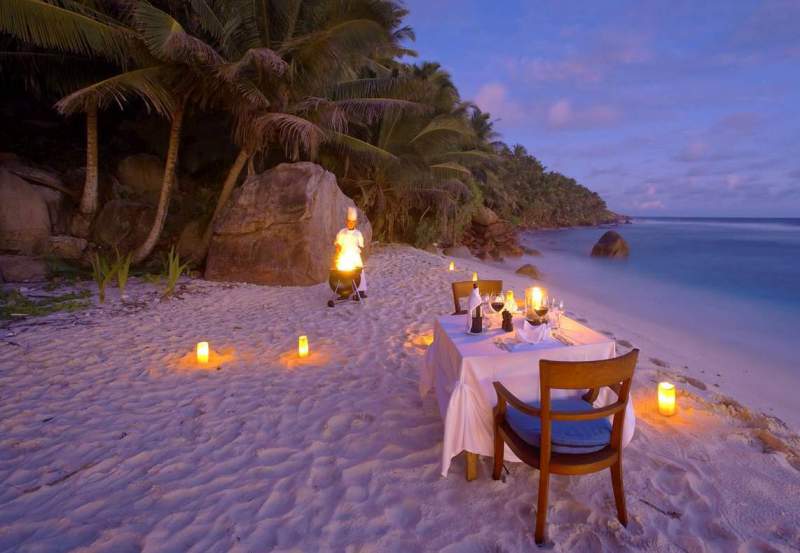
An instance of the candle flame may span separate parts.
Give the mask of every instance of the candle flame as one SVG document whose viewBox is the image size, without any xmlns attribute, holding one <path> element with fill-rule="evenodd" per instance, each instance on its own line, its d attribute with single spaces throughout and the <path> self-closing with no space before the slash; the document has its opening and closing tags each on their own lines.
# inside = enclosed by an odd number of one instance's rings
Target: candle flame
<svg viewBox="0 0 800 553">
<path fill-rule="evenodd" d="M 478 274 L 477 272 L 473 272 L 472 279 L 473 282 L 477 282 L 478 280 Z"/>
<path fill-rule="evenodd" d="M 453 271 L 455 270 L 455 266 L 454 261 L 451 261 L 449 265 L 449 271 Z"/>
<path fill-rule="evenodd" d="M 308 339 L 306 335 L 301 335 L 298 339 L 298 356 L 302 358 L 303 357 L 307 357 L 309 354 L 309 348 Z"/>
</svg>

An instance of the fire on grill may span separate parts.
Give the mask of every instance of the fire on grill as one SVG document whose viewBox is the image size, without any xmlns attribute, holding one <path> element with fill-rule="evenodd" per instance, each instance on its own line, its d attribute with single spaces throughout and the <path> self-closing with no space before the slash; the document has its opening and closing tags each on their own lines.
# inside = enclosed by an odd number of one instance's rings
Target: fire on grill
<svg viewBox="0 0 800 553">
<path fill-rule="evenodd" d="M 336 303 L 352 299 L 356 301 L 360 301 L 358 289 L 361 282 L 362 267 L 356 265 L 361 259 L 352 255 L 352 251 L 344 249 L 336 256 L 335 268 L 331 269 L 329 275 L 329 285 L 334 295 L 332 299 L 328 301 L 328 307 L 334 307 Z"/>
</svg>

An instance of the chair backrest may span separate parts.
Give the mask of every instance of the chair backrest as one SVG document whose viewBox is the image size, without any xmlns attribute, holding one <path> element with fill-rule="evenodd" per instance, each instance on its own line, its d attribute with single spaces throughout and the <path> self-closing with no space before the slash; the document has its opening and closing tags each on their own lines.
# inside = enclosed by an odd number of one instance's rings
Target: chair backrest
<svg viewBox="0 0 800 553">
<path fill-rule="evenodd" d="M 455 309 L 454 314 L 465 314 L 466 310 L 461 307 L 460 299 L 469 297 L 472 292 L 473 286 L 473 281 L 457 281 L 452 283 L 452 288 L 454 304 Z M 496 295 L 502 293 L 503 285 L 503 280 L 477 280 L 478 286 L 481 295 L 486 294 Z"/>
<path fill-rule="evenodd" d="M 640 350 L 634 349 L 624 355 L 606 360 L 573 362 L 563 361 L 540 360 L 540 372 L 541 453 L 549 459 L 550 452 L 551 420 L 571 420 L 576 421 L 598 419 L 614 415 L 610 445 L 616 449 L 621 449 L 622 429 L 625 411 L 629 398 L 631 385 Z M 596 391 L 603 387 L 609 387 L 617 394 L 617 401 L 607 406 L 579 412 L 553 411 L 550 406 L 552 389 L 590 389 L 589 395 L 596 398 Z"/>
</svg>

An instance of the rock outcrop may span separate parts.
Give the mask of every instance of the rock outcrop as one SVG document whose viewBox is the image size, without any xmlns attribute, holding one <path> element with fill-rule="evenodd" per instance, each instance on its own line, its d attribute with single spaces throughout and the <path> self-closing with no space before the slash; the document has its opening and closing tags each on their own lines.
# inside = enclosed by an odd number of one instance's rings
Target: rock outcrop
<svg viewBox="0 0 800 553">
<path fill-rule="evenodd" d="M 26 254 L 37 253 L 43 249 L 50 234 L 51 225 L 47 202 L 34 185 L 6 170 L 0 168 L 0 251 L 6 251 Z"/>
<path fill-rule="evenodd" d="M 48 254 L 59 258 L 71 260 L 81 260 L 88 245 L 87 240 L 77 237 L 67 235 L 49 236 L 46 250 Z"/>
<path fill-rule="evenodd" d="M 162 183 L 164 164 L 162 160 L 156 156 L 148 154 L 136 154 L 122 159 L 117 165 L 116 176 L 121 186 L 131 192 L 139 198 L 150 203 L 157 204 L 159 197 Z"/>
<path fill-rule="evenodd" d="M 506 256 L 522 256 L 523 251 L 519 244 L 515 227 L 509 223 L 502 220 L 490 209 L 482 205 L 473 216 L 471 225 L 462 239 L 463 243 L 467 246 L 474 255 L 481 259 L 489 257 L 499 260 Z"/>
<path fill-rule="evenodd" d="M 46 280 L 47 276 L 47 266 L 44 260 L 36 257 L 17 255 L 0 255 L 0 274 L 4 282 L 38 282 Z"/>
<path fill-rule="evenodd" d="M 285 163 L 263 173 L 249 177 L 240 188 L 236 190 L 215 224 L 206 264 L 206 278 L 213 280 L 239 281 L 275 285 L 309 285 L 326 281 L 333 262 L 335 236 L 345 223 L 347 208 L 354 205 L 353 201 L 343 194 L 337 185 L 335 176 L 318 165 L 307 162 Z M 365 215 L 359 211 L 359 227 L 367 245 L 371 240 L 372 232 L 370 224 Z"/>
<path fill-rule="evenodd" d="M 600 257 L 623 258 L 628 257 L 629 253 L 629 247 L 627 243 L 619 233 L 615 231 L 606 231 L 593 247 L 591 253 L 592 256 Z"/>
<path fill-rule="evenodd" d="M 93 229 L 93 240 L 100 245 L 117 248 L 122 252 L 129 252 L 142 243 L 146 238 L 155 217 L 155 208 L 146 204 L 124 200 L 112 200 L 103 206 L 95 221 Z"/>
</svg>

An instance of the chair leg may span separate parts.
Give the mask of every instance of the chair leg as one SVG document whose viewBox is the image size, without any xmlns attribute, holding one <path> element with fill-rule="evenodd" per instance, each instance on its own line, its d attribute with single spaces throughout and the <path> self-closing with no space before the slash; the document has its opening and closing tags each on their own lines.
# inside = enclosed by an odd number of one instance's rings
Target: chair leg
<svg viewBox="0 0 800 553">
<path fill-rule="evenodd" d="M 610 467 L 611 472 L 613 489 L 617 511 L 618 511 L 618 518 L 623 526 L 627 526 L 628 520 L 626 508 L 623 482 L 622 475 L 622 463 L 620 458 L 615 464 Z"/>
<path fill-rule="evenodd" d="M 549 484 L 549 469 L 540 470 L 537 510 L 536 517 L 535 540 L 537 544 L 543 544 L 545 540 L 545 530 L 547 513 Z"/>
<path fill-rule="evenodd" d="M 495 481 L 501 479 L 504 456 L 504 442 L 500 434 L 497 429 L 495 429 L 494 438 L 494 464 L 492 477 Z"/>
<path fill-rule="evenodd" d="M 477 479 L 478 467 L 478 455 L 467 451 L 465 452 L 466 460 L 466 481 L 472 481 Z"/>
</svg>

